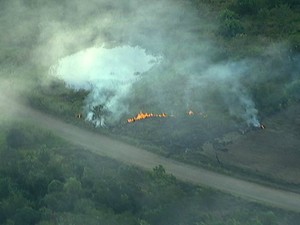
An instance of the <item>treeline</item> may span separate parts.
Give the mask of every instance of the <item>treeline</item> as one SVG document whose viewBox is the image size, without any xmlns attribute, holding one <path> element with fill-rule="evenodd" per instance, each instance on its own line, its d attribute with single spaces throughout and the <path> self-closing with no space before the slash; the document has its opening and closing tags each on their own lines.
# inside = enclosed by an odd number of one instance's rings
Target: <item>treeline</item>
<svg viewBox="0 0 300 225">
<path fill-rule="evenodd" d="M 234 38 L 238 36 L 245 41 L 253 41 L 256 45 L 259 42 L 286 41 L 290 42 L 291 50 L 296 52 L 300 52 L 300 37 L 299 22 L 300 16 L 299 12 L 300 8 L 300 4 L 298 0 L 233 0 L 228 1 L 216 0 L 191 0 L 195 5 L 197 7 L 201 8 L 201 4 L 205 3 L 209 5 L 213 11 L 217 13 L 220 22 L 219 33 L 223 38 Z"/>
<path fill-rule="evenodd" d="M 158 166 L 148 173 L 116 162 L 112 160 L 93 155 L 81 149 L 71 147 L 49 133 L 26 125 L 18 125 L 14 127 L 7 127 L 1 131 L 0 172 L 0 224 L 13 225 L 27 225 L 37 224 L 41 225 L 64 224 L 106 224 L 125 225 L 134 224 L 139 225 L 156 224 L 207 224 L 211 225 L 224 224 L 257 224 L 261 225 L 276 224 L 281 220 L 288 221 L 291 225 L 293 220 L 297 221 L 295 215 L 270 210 L 264 207 L 242 201 L 232 197 L 204 188 L 196 187 L 177 181 L 172 175 L 168 175 L 162 166 Z"/>
</svg>

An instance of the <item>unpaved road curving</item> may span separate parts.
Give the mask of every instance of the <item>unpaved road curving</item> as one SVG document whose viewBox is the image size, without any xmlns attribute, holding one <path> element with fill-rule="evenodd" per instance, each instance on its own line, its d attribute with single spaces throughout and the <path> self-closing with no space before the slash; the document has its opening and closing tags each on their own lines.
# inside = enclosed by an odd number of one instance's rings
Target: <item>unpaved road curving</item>
<svg viewBox="0 0 300 225">
<path fill-rule="evenodd" d="M 22 105 L 18 105 L 8 102 L 15 116 L 23 120 L 24 119 L 32 120 L 37 126 L 43 127 L 73 144 L 81 146 L 85 149 L 100 155 L 109 157 L 125 163 L 149 170 L 158 165 L 163 165 L 167 172 L 173 174 L 177 179 L 188 182 L 213 188 L 247 199 L 263 203 L 271 206 L 293 211 L 300 212 L 300 195 L 295 193 L 275 189 L 228 176 L 172 160 L 163 157 L 119 141 L 114 140 L 105 136 L 94 133 L 66 123 L 62 121 Z"/>
</svg>

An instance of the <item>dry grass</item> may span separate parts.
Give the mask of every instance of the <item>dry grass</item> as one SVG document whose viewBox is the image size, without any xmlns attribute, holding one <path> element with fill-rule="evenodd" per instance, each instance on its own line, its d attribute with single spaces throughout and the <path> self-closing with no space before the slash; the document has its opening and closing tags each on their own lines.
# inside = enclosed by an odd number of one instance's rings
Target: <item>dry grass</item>
<svg viewBox="0 0 300 225">
<path fill-rule="evenodd" d="M 300 105 L 298 104 L 269 118 L 264 121 L 267 127 L 265 130 L 252 131 L 243 135 L 241 134 L 236 134 L 236 140 L 226 146 L 229 152 L 220 152 L 219 156 L 223 163 L 232 165 L 277 179 L 290 183 L 300 185 L 300 123 Z"/>
</svg>

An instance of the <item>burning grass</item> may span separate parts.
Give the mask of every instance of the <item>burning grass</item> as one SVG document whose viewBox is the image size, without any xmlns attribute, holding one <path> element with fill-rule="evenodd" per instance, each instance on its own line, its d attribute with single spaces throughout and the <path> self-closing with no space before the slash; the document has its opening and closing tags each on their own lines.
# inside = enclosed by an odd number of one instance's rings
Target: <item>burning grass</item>
<svg viewBox="0 0 300 225">
<path fill-rule="evenodd" d="M 164 113 L 158 114 L 151 113 L 147 113 L 140 111 L 142 112 L 140 112 L 134 117 L 127 119 L 127 122 L 130 123 L 137 121 L 142 120 L 149 118 L 160 117 L 160 118 L 164 117 L 168 117 L 168 114 Z"/>
</svg>

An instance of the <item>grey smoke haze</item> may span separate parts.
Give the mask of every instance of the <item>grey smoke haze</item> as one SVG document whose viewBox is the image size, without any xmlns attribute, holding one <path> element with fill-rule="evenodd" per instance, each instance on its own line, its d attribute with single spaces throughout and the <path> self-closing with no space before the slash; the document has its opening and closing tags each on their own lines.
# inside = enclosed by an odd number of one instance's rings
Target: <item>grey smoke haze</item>
<svg viewBox="0 0 300 225">
<path fill-rule="evenodd" d="M 1 20 L 6 22 L 7 35 L 1 37 L 2 45 L 13 45 L 19 49 L 30 48 L 30 55 L 23 56 L 31 61 L 35 65 L 52 68 L 58 65 L 65 70 L 66 77 L 63 78 L 68 86 L 74 88 L 85 88 L 91 91 L 83 106 L 87 118 L 92 118 L 90 108 L 99 104 L 107 105 L 109 111 L 105 117 L 108 122 L 114 123 L 124 115 L 131 115 L 136 113 L 140 110 L 179 114 L 190 109 L 201 111 L 215 111 L 226 112 L 250 125 L 258 125 L 257 110 L 251 95 L 247 90 L 244 80 L 246 79 L 252 82 L 265 82 L 268 78 L 258 76 L 261 74 L 257 69 L 258 62 L 252 59 L 232 62 L 215 61 L 215 56 L 219 53 L 218 44 L 213 42 L 211 37 L 216 30 L 218 25 L 214 18 L 208 18 L 206 13 L 208 9 L 204 6 L 200 11 L 193 8 L 192 4 L 178 0 L 148 1 L 141 0 L 117 1 L 97 0 L 81 1 L 77 0 L 56 2 L 44 1 L 4 1 L 1 13 Z M 123 52 L 125 59 L 118 65 L 122 71 L 116 75 L 119 85 L 108 85 L 107 80 L 102 68 L 109 68 L 118 64 L 107 59 L 104 63 L 101 59 L 92 62 L 94 68 L 99 71 L 99 77 L 80 66 L 86 59 L 82 56 L 83 62 L 71 61 L 72 57 L 93 49 L 102 47 L 108 51 L 117 48 L 128 49 L 128 53 Z M 142 67 L 137 70 L 132 68 L 131 62 L 146 66 L 151 59 L 157 60 L 160 56 L 160 63 L 152 67 Z M 273 60 L 282 47 L 274 46 L 265 51 Z M 141 49 L 142 54 L 132 54 L 129 49 Z M 77 84 L 70 80 L 68 76 L 76 77 Z M 144 57 L 147 63 L 138 61 Z M 109 97 L 111 102 L 102 103 Z M 135 72 L 140 72 L 138 80 Z M 94 79 L 87 79 L 92 75 Z"/>
<path fill-rule="evenodd" d="M 232 62 L 224 64 L 215 64 L 211 66 L 200 76 L 191 78 L 190 84 L 192 84 L 188 90 L 195 89 L 195 92 L 202 93 L 195 96 L 193 100 L 195 102 L 199 101 L 204 103 L 201 108 L 205 110 L 210 110 L 210 106 L 205 102 L 208 102 L 207 99 L 212 99 L 212 95 L 217 95 L 214 102 L 208 101 L 212 104 L 219 104 L 222 108 L 227 107 L 229 114 L 244 121 L 249 125 L 255 126 L 259 126 L 260 122 L 258 120 L 257 116 L 258 112 L 252 99 L 246 88 L 241 81 L 249 71 L 250 68 L 247 66 L 247 62 Z M 192 106 L 192 102 L 188 104 Z M 189 95 L 187 98 L 191 99 Z"/>
</svg>

